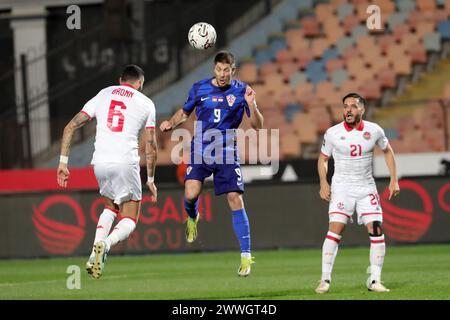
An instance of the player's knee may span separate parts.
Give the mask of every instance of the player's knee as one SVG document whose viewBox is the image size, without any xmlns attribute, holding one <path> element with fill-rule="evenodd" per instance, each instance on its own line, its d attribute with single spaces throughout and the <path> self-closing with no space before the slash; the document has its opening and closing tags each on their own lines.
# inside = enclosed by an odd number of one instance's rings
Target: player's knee
<svg viewBox="0 0 450 320">
<path fill-rule="evenodd" d="M 383 235 L 382 223 L 379 221 L 376 221 L 372 222 L 372 230 L 369 230 L 369 235 L 371 236 L 378 237 Z"/>
<path fill-rule="evenodd" d="M 186 190 L 185 193 L 185 198 L 188 202 L 192 202 L 191 203 L 196 201 L 198 197 L 198 196 L 197 192 L 195 192 L 192 190 Z"/>
<path fill-rule="evenodd" d="M 227 199 L 230 205 L 237 206 L 243 206 L 243 202 L 242 198 L 240 194 L 236 192 L 231 192 L 227 194 Z"/>
</svg>

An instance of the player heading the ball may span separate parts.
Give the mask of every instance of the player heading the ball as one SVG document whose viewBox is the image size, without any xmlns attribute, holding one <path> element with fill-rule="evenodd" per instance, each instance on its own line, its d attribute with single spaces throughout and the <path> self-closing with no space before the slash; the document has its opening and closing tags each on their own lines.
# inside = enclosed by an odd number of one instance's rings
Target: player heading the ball
<svg viewBox="0 0 450 320">
<path fill-rule="evenodd" d="M 186 221 L 186 240 L 190 243 L 197 239 L 197 224 L 199 219 L 198 200 L 204 180 L 212 174 L 214 178 L 214 186 L 216 195 L 226 194 L 229 206 L 232 213 L 232 221 L 235 234 L 240 244 L 241 262 L 238 272 L 239 276 L 246 276 L 250 274 L 252 260 L 249 222 L 243 201 L 244 183 L 240 167 L 236 143 L 236 130 L 239 126 L 245 113 L 250 119 L 251 125 L 255 130 L 263 127 L 263 117 L 256 105 L 256 95 L 252 88 L 245 83 L 233 79 L 236 69 L 234 56 L 230 52 L 222 51 L 217 54 L 214 59 L 214 76 L 199 81 L 193 84 L 189 92 L 188 98 L 182 109 L 178 110 L 170 119 L 162 122 L 159 129 L 164 132 L 172 130 L 187 120 L 190 114 L 195 110 L 197 121 L 195 134 L 191 144 L 191 153 L 185 177 L 185 197 L 184 206 L 189 217 Z M 223 139 L 209 139 L 205 137 L 208 130 L 214 130 Z M 215 154 L 207 153 L 212 144 L 220 144 L 214 147 Z M 229 160 L 217 162 L 219 158 Z"/>
</svg>

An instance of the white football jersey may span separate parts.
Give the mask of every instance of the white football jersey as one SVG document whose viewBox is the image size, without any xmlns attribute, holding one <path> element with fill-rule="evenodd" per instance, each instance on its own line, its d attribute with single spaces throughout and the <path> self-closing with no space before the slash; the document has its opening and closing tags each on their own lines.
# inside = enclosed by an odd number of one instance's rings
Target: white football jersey
<svg viewBox="0 0 450 320">
<path fill-rule="evenodd" d="M 95 145 L 95 150 L 93 155 L 92 164 L 106 163 L 116 163 L 133 164 L 138 163 L 140 159 L 138 153 L 138 138 L 140 130 L 144 127 L 151 128 L 155 128 L 155 107 L 153 102 L 143 94 L 129 85 L 123 84 L 124 85 L 111 86 L 102 90 L 93 98 L 87 102 L 81 111 L 91 118 L 97 118 Z"/>
<path fill-rule="evenodd" d="M 360 126 L 354 130 L 344 121 L 328 129 L 325 134 L 321 150 L 322 154 L 328 157 L 333 155 L 334 163 L 334 173 L 331 184 L 365 185 L 370 184 L 375 184 L 373 176 L 373 152 L 375 145 L 384 150 L 388 147 L 388 141 L 382 128 L 377 124 L 367 121 L 361 121 Z"/>
</svg>

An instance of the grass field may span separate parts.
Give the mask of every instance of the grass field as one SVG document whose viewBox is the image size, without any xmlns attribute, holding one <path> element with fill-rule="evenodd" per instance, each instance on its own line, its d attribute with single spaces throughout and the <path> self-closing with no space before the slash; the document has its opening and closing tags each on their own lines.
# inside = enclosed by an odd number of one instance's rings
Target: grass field
<svg viewBox="0 0 450 320">
<path fill-rule="evenodd" d="M 388 247 L 383 274 L 384 283 L 392 292 L 382 294 L 368 292 L 365 286 L 367 277 L 366 270 L 368 263 L 368 248 L 341 248 L 336 261 L 331 293 L 324 295 L 316 295 L 314 290 L 320 277 L 321 253 L 320 249 L 260 251 L 253 252 L 256 259 L 251 275 L 247 278 L 239 278 L 236 273 L 240 256 L 236 253 L 204 253 L 169 255 L 122 256 L 109 256 L 104 274 L 101 279 L 95 280 L 89 277 L 83 268 L 85 261 L 83 257 L 52 259 L 24 260 L 0 260 L 0 300 L 7 299 L 311 299 L 450 299 L 450 245 L 423 245 L 419 246 Z M 81 289 L 69 290 L 66 286 L 67 275 L 66 270 L 69 265 L 77 265 L 81 267 Z"/>
</svg>

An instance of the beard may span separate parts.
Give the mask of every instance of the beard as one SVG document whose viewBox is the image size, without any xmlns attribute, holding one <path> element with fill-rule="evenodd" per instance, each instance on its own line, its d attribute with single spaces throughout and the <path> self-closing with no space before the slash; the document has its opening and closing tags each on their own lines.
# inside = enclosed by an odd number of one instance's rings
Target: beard
<svg viewBox="0 0 450 320">
<path fill-rule="evenodd" d="M 360 122 L 361 118 L 361 115 L 360 114 L 356 114 L 358 115 L 354 116 L 354 121 L 351 122 L 347 121 L 347 118 L 345 114 L 343 117 L 344 121 L 348 124 L 351 125 L 355 125 L 355 124 Z"/>
</svg>

